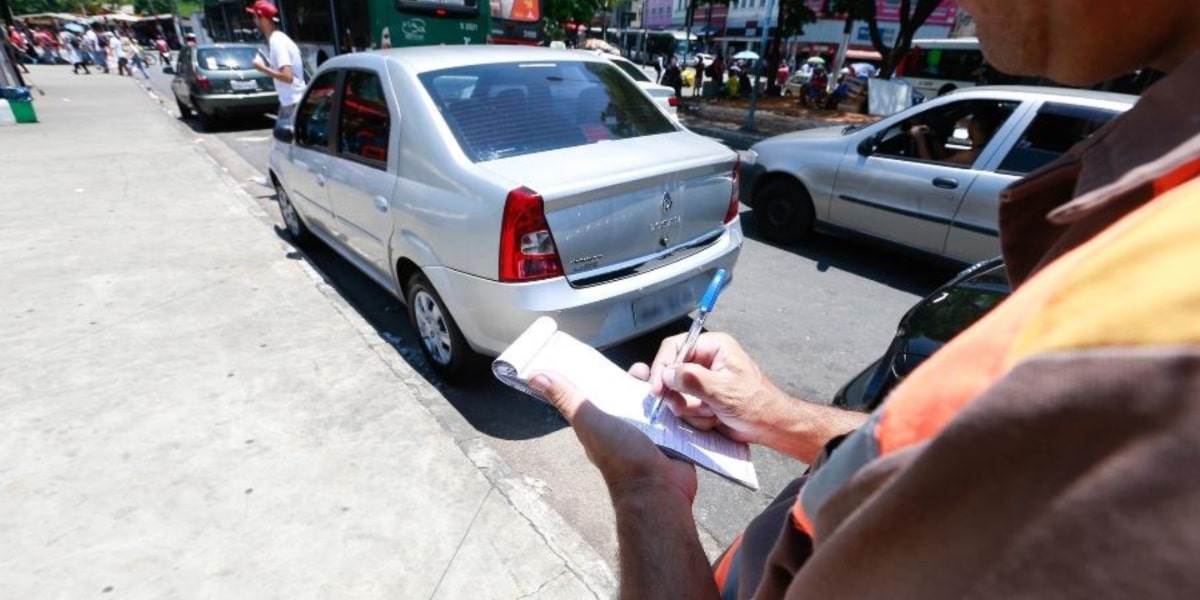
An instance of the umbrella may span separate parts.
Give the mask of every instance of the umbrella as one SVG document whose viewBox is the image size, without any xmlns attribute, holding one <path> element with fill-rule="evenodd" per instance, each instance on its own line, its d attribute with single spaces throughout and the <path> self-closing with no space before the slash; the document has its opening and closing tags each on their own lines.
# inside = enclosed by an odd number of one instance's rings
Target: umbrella
<svg viewBox="0 0 1200 600">
<path fill-rule="evenodd" d="M 823 65 L 826 61 L 822 58 L 818 56 L 813 56 L 809 58 L 805 61 L 809 64 L 819 64 Z"/>
<path fill-rule="evenodd" d="M 86 29 L 84 26 L 78 23 L 68 23 L 63 26 L 64 29 L 73 33 L 80 34 L 84 33 Z"/>
<path fill-rule="evenodd" d="M 744 50 L 737 53 L 732 56 L 733 59 L 744 60 L 758 60 L 760 55 L 750 50 Z"/>
</svg>

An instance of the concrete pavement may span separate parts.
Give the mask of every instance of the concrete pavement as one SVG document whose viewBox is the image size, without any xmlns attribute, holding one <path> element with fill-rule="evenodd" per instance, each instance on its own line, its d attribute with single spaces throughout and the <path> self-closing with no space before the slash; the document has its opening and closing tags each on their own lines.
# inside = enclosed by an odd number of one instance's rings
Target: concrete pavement
<svg viewBox="0 0 1200 600">
<path fill-rule="evenodd" d="M 460 598 L 590 598 L 612 596 L 616 579 L 598 554 L 482 443 L 460 447 L 404 383 L 419 376 L 273 231 L 271 218 L 129 79 L 101 75 L 75 76 L 63 67 L 32 67 L 34 80 L 48 92 L 35 103 L 42 124 L 0 128 L 0 315 L 0 464 L 0 598 L 74 598 L 101 593 L 137 598 Z"/>
</svg>

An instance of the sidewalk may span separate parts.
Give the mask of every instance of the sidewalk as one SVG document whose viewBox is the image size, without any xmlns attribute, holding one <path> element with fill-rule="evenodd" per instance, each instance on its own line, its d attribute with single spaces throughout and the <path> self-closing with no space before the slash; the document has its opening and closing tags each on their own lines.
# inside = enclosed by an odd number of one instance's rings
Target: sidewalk
<svg viewBox="0 0 1200 600">
<path fill-rule="evenodd" d="M 403 382 L 416 374 L 277 236 L 256 204 L 131 80 L 110 75 L 75 76 L 64 67 L 30 67 L 47 96 L 35 97 L 40 124 L 0 128 L 0 317 L 0 456 L 0 598 L 77 598 L 107 594 L 129 598 L 591 598 L 613 596 L 616 580 L 604 561 L 484 448 L 460 448 Z"/>
</svg>

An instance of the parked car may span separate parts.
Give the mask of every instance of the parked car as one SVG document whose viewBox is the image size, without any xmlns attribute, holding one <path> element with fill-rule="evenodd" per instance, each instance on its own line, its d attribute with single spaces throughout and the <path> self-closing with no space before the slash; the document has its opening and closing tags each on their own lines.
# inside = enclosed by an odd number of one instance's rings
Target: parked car
<svg viewBox="0 0 1200 600">
<path fill-rule="evenodd" d="M 655 83 L 641 68 L 625 58 L 604 53 L 603 56 L 632 78 L 638 86 L 644 91 L 671 116 L 677 118 L 678 99 L 674 94 L 673 88 Z"/>
<path fill-rule="evenodd" d="M 221 118 L 238 115 L 260 115 L 277 110 L 280 104 L 271 78 L 253 68 L 254 56 L 262 56 L 261 50 L 250 44 L 206 44 L 193 47 L 184 46 L 179 53 L 171 86 L 181 116 L 195 114 L 203 127 L 207 128 L 217 123 Z"/>
<path fill-rule="evenodd" d="M 269 162 L 282 216 L 293 239 L 319 238 L 405 303 L 434 370 L 451 380 L 471 372 L 476 353 L 496 356 L 539 316 L 552 316 L 562 329 L 596 347 L 610 346 L 650 331 L 689 313 L 718 268 L 733 269 L 743 236 L 738 215 L 737 154 L 721 144 L 685 130 L 665 114 L 607 59 L 575 51 L 513 46 L 428 46 L 349 54 L 332 58 L 321 67 L 295 112 L 294 123 L 281 123 Z"/>
<path fill-rule="evenodd" d="M 816 228 L 870 237 L 962 263 L 973 263 L 998 254 L 997 199 L 1002 188 L 1055 158 L 1135 103 L 1136 96 L 1073 89 L 995 86 L 959 90 L 904 111 L 866 127 L 833 127 L 794 132 L 763 140 L 743 154 L 742 198 L 752 207 L 759 230 L 766 239 L 779 243 L 793 243 L 807 238 Z"/>
<path fill-rule="evenodd" d="M 921 300 L 905 314 L 900 321 L 895 336 L 883 356 L 865 369 L 839 390 L 833 399 L 833 405 L 854 410 L 870 411 L 875 409 L 899 382 L 952 338 L 975 322 L 1010 295 L 1011 291 L 1003 261 L 997 257 L 971 266 Z"/>
</svg>

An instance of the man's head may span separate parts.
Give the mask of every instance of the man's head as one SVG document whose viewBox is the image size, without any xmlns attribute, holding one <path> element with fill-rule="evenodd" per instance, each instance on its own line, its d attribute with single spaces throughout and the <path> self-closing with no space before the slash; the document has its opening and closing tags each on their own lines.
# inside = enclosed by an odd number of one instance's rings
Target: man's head
<svg viewBox="0 0 1200 600">
<path fill-rule="evenodd" d="M 252 6 L 246 9 L 246 12 L 253 15 L 255 25 L 264 36 L 268 36 L 276 29 L 275 20 L 278 15 L 278 11 L 274 4 L 266 0 L 257 0 Z"/>
<path fill-rule="evenodd" d="M 1066 84 L 1088 85 L 1145 67 L 1169 72 L 1200 48 L 1200 3 L 1192 0 L 1143 0 L 1136 2 L 1121 0 L 960 0 L 960 4 L 975 18 L 979 39 L 988 62 L 1002 72 L 1015 75 L 1043 76 Z"/>
</svg>

